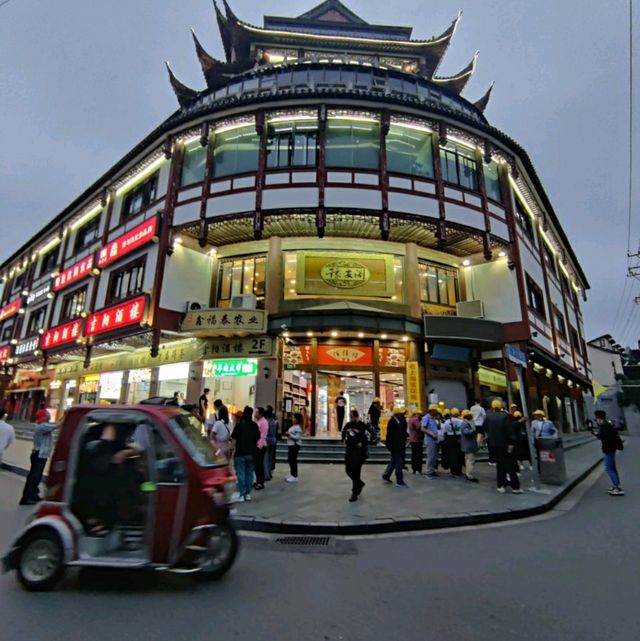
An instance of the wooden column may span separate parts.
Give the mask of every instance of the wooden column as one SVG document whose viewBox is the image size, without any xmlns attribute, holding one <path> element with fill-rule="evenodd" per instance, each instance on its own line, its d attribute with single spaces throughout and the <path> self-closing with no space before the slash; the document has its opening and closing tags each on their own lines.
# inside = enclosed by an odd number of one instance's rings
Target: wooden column
<svg viewBox="0 0 640 641">
<path fill-rule="evenodd" d="M 390 126 L 390 115 L 388 110 L 382 110 L 381 119 L 379 151 L 379 185 L 381 190 L 382 210 L 380 214 L 380 223 L 381 239 L 388 240 L 390 232 L 390 223 L 388 209 L 388 193 L 389 185 L 387 168 L 386 139 Z"/>
<path fill-rule="evenodd" d="M 404 303 L 409 305 L 411 317 L 418 318 L 422 316 L 421 298 L 419 274 L 418 248 L 416 243 L 410 242 L 405 245 L 406 250 L 404 264 L 403 289 Z"/>
<path fill-rule="evenodd" d="M 476 168 L 478 185 L 478 189 L 481 195 L 481 204 L 484 218 L 485 230 L 483 237 L 483 249 L 485 261 L 491 260 L 492 254 L 490 239 L 491 227 L 491 220 L 489 215 L 488 202 L 484 177 L 483 158 L 482 152 L 476 148 L 475 153 Z"/>
<path fill-rule="evenodd" d="M 273 236 L 268 239 L 268 250 L 266 262 L 265 273 L 266 290 L 265 291 L 265 309 L 268 314 L 275 314 L 279 312 L 280 303 L 284 297 L 282 239 L 276 236 Z"/>
<path fill-rule="evenodd" d="M 438 248 L 443 249 L 446 243 L 446 215 L 444 197 L 444 186 L 441 162 L 440 153 L 440 146 L 446 145 L 446 125 L 440 121 L 438 132 L 432 133 L 432 145 L 435 177 L 436 183 L 436 193 L 438 200 L 439 219 L 437 232 Z"/>
<path fill-rule="evenodd" d="M 260 139 L 259 147 L 258 166 L 256 177 L 256 200 L 254 216 L 254 238 L 258 240 L 262 238 L 264 223 L 262 211 L 262 194 L 265 182 L 266 162 L 267 128 L 265 121 L 265 114 L 264 110 L 259 110 L 256 115 L 255 129 Z"/>
<path fill-rule="evenodd" d="M 325 234 L 326 219 L 325 204 L 325 191 L 327 178 L 326 165 L 326 137 L 327 115 L 326 106 L 322 105 L 319 110 L 318 115 L 319 122 L 318 137 L 318 155 L 317 176 L 318 190 L 319 194 L 318 209 L 316 216 L 316 220 L 317 234 L 319 238 L 323 238 Z"/>
</svg>

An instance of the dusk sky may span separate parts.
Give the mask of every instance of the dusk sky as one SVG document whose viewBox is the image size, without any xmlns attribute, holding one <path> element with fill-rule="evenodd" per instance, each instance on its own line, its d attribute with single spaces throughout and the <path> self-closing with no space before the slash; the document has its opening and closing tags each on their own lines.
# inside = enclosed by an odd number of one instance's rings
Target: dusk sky
<svg viewBox="0 0 640 641">
<path fill-rule="evenodd" d="M 520 143 L 528 152 L 590 282 L 589 302 L 584 308 L 587 339 L 609 332 L 623 345 L 638 343 L 640 312 L 632 299 L 640 294 L 640 281 L 626 278 L 629 125 L 628 0 L 601 2 L 578 0 L 457 0 L 386 2 L 379 0 L 352 0 L 344 4 L 370 23 L 414 26 L 413 38 L 426 39 L 444 31 L 460 9 L 464 16 L 439 74 L 449 76 L 464 67 L 477 49 L 480 53 L 478 68 L 463 95 L 474 101 L 496 80 L 494 92 L 486 114 L 490 122 Z M 4 144 L 0 160 L 0 215 L 2 222 L 0 260 L 4 260 L 177 108 L 163 62 L 168 59 L 180 81 L 201 90 L 205 85 L 190 36 L 192 27 L 211 54 L 224 58 L 211 0 L 112 0 L 107 3 L 82 0 L 12 0 L 0 8 L 0 138 Z M 229 0 L 232 7 L 242 20 L 261 25 L 263 14 L 297 16 L 321 1 L 281 0 L 263 3 Z M 637 252 L 640 235 L 637 213 L 632 221 L 631 248 Z M 635 190 L 633 212 L 637 212 L 638 194 Z"/>
</svg>

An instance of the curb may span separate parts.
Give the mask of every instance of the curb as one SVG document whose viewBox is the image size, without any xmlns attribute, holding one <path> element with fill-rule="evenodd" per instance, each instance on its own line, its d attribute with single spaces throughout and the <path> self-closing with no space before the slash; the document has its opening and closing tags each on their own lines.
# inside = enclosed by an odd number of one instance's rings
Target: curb
<svg viewBox="0 0 640 641">
<path fill-rule="evenodd" d="M 15 465 L 6 463 L 1 463 L 0 468 L 1 470 L 10 472 L 20 476 L 25 477 L 28 475 L 29 470 Z M 47 480 L 47 476 L 43 476 L 43 480 Z"/>
<path fill-rule="evenodd" d="M 508 509 L 498 512 L 482 512 L 458 514 L 449 516 L 420 519 L 404 519 L 382 518 L 372 522 L 362 523 L 302 523 L 269 521 L 253 517 L 232 517 L 232 522 L 241 531 L 275 534 L 318 535 L 370 535 L 440 529 L 502 522 L 538 516 L 551 510 L 585 479 L 604 459 L 600 456 L 556 495 L 545 502 L 536 506 L 518 509 Z M 24 477 L 28 475 L 28 470 L 17 466 L 3 463 L 2 469 Z"/>
<path fill-rule="evenodd" d="M 239 530 L 272 534 L 357 535 L 369 535 L 449 528 L 509 521 L 540 515 L 550 511 L 576 487 L 602 462 L 603 458 L 599 457 L 594 463 L 590 465 L 555 496 L 544 503 L 531 507 L 519 509 L 509 509 L 499 512 L 485 512 L 458 514 L 450 516 L 421 519 L 401 519 L 383 518 L 369 523 L 297 523 L 262 520 L 252 517 L 235 517 L 231 520 Z"/>
</svg>

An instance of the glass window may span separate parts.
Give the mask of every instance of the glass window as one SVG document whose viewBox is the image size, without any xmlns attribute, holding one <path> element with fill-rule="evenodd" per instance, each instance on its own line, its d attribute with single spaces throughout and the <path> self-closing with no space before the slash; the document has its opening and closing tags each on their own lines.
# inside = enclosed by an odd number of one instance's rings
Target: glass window
<svg viewBox="0 0 640 641">
<path fill-rule="evenodd" d="M 62 301 L 61 314 L 60 318 L 61 322 L 72 320 L 79 317 L 84 310 L 87 291 L 87 287 L 86 286 L 73 291 L 65 295 Z"/>
<path fill-rule="evenodd" d="M 215 140 L 212 171 L 215 178 L 257 171 L 259 154 L 260 140 L 254 125 L 248 125 L 215 134 Z"/>
<path fill-rule="evenodd" d="M 434 177 L 431 133 L 411 127 L 396 125 L 391 125 L 386 140 L 387 168 L 389 172 L 395 172 L 424 177 Z"/>
<path fill-rule="evenodd" d="M 169 422 L 172 432 L 197 464 L 203 467 L 208 467 L 220 464 L 226 464 L 226 458 L 217 455 L 215 450 L 208 439 L 203 435 L 201 425 L 198 420 L 192 415 L 185 412 L 172 418 Z"/>
<path fill-rule="evenodd" d="M 46 317 L 47 307 L 46 305 L 30 313 L 29 321 L 27 331 L 27 337 L 35 334 L 44 327 L 45 319 Z"/>
<path fill-rule="evenodd" d="M 256 257 L 236 258 L 221 261 L 219 272 L 218 299 L 218 306 L 222 308 L 229 307 L 233 296 L 244 294 L 255 294 L 258 308 L 262 308 L 264 304 L 266 269 L 266 256 L 257 256 Z"/>
<path fill-rule="evenodd" d="M 182 186 L 200 182 L 204 179 L 207 153 L 207 146 L 204 147 L 198 143 L 186 149 L 185 151 L 181 175 L 181 184 Z"/>
<path fill-rule="evenodd" d="M 444 181 L 460 185 L 460 186 L 474 191 L 478 191 L 478 184 L 476 162 L 474 152 L 456 145 L 448 145 L 440 149 L 440 154 L 443 178 Z"/>
<path fill-rule="evenodd" d="M 59 246 L 50 251 L 42 257 L 41 267 L 40 270 L 39 275 L 42 276 L 52 271 L 56 267 L 58 259 L 59 253 Z"/>
<path fill-rule="evenodd" d="M 544 298 L 541 290 L 531 277 L 527 275 L 526 277 L 528 301 L 529 308 L 546 320 Z"/>
<path fill-rule="evenodd" d="M 152 427 L 155 457 L 156 481 L 161 484 L 168 484 L 181 483 L 185 479 L 185 474 L 181 459 L 173 447 L 166 440 L 156 427 Z M 145 430 L 149 428 L 141 424 L 137 430 Z"/>
<path fill-rule="evenodd" d="M 498 166 L 494 161 L 488 164 L 484 163 L 483 165 L 484 169 L 484 176 L 486 195 L 490 198 L 498 202 L 502 202 L 501 190 L 500 187 Z"/>
<path fill-rule="evenodd" d="M 122 213 L 122 218 L 129 218 L 137 214 L 148 207 L 156 198 L 159 173 L 156 173 L 126 194 L 123 204 Z"/>
<path fill-rule="evenodd" d="M 22 289 L 24 285 L 26 278 L 26 270 L 21 273 L 16 275 L 12 283 L 12 293 Z"/>
<path fill-rule="evenodd" d="M 124 299 L 139 293 L 142 291 L 144 278 L 145 256 L 112 273 L 110 277 L 107 299 L 107 303 Z"/>
<path fill-rule="evenodd" d="M 545 243 L 547 242 L 542 242 L 543 249 L 545 262 L 549 270 L 553 275 L 557 277 L 557 270 L 556 266 L 555 257 L 552 249 Z"/>
<path fill-rule="evenodd" d="M 99 236 L 100 220 L 100 216 L 98 215 L 76 231 L 75 248 L 76 252 L 83 250 L 94 242 L 98 240 Z"/>
<path fill-rule="evenodd" d="M 326 166 L 331 167 L 336 167 L 370 169 L 379 169 L 379 161 L 380 123 L 372 121 L 352 119 L 332 118 L 327 122 L 326 159 Z"/>
<path fill-rule="evenodd" d="M 294 122 L 280 122 L 271 124 L 268 129 L 267 148 L 267 168 L 273 168 L 297 166 L 315 166 L 317 154 L 318 123 L 313 121 L 298 121 Z"/>
<path fill-rule="evenodd" d="M 523 228 L 526 234 L 535 244 L 535 240 L 533 224 L 531 218 L 524 208 L 522 204 L 516 196 L 515 201 L 515 216 L 516 218 Z"/>
<path fill-rule="evenodd" d="M 565 319 L 562 313 L 556 307 L 555 312 L 556 328 L 558 332 L 561 337 L 566 338 L 567 336 Z"/>
<path fill-rule="evenodd" d="M 421 300 L 423 303 L 455 307 L 456 303 L 459 299 L 458 274 L 456 269 L 440 265 L 423 262 L 419 262 L 419 273 L 421 296 Z"/>
</svg>

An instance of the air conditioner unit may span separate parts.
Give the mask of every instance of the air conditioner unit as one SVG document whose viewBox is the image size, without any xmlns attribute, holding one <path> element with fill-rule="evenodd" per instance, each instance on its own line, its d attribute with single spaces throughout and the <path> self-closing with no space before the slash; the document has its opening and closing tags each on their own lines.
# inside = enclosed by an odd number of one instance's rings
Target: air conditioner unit
<svg viewBox="0 0 640 641">
<path fill-rule="evenodd" d="M 484 318 L 484 311 L 483 302 L 479 300 L 475 300 L 471 301 L 463 301 L 456 303 L 456 312 L 459 317 L 482 319 Z"/>
<path fill-rule="evenodd" d="M 231 303 L 230 307 L 234 309 L 256 309 L 257 305 L 257 300 L 255 294 L 243 294 L 237 295 L 231 297 Z"/>
</svg>

